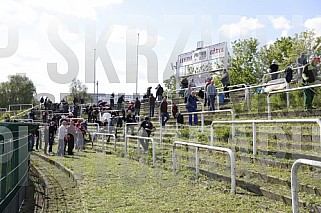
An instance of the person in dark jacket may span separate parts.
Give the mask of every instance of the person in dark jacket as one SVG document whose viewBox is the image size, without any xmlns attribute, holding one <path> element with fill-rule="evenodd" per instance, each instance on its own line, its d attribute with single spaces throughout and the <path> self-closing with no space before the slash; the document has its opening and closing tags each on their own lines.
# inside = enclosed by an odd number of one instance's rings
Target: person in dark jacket
<svg viewBox="0 0 321 213">
<path fill-rule="evenodd" d="M 153 117 L 154 115 L 155 102 L 156 100 L 154 96 L 153 95 L 152 93 L 149 98 L 150 113 L 149 114 L 150 117 Z"/>
<path fill-rule="evenodd" d="M 157 101 L 161 101 L 163 96 L 163 91 L 164 93 L 163 87 L 159 84 L 156 88 L 156 93 Z"/>
<path fill-rule="evenodd" d="M 142 127 L 142 132 L 141 136 L 144 137 L 150 137 L 152 131 L 156 129 L 155 128 L 152 123 L 150 117 L 145 117 L 145 119 L 141 124 L 138 130 L 139 131 Z M 140 139 L 140 142 L 143 147 L 145 151 L 148 151 L 149 141 L 150 140 Z"/>
<path fill-rule="evenodd" d="M 110 96 L 110 107 L 113 108 L 114 108 L 114 98 L 115 94 L 113 92 Z"/>
<path fill-rule="evenodd" d="M 170 119 L 169 113 L 168 112 L 168 108 L 167 97 L 164 97 L 162 103 L 161 101 L 160 109 L 161 115 L 162 127 L 165 127 L 166 122 Z"/>
<path fill-rule="evenodd" d="M 224 93 L 225 97 L 225 98 L 229 98 L 229 93 L 226 91 L 230 91 L 229 90 L 230 83 L 229 74 L 225 68 L 223 71 L 223 72 L 222 76 L 221 81 L 223 87 L 223 91 L 227 93 Z"/>
<path fill-rule="evenodd" d="M 196 97 L 196 93 L 197 92 L 193 91 L 192 92 L 188 99 L 187 105 L 187 109 L 189 113 L 196 112 L 197 110 L 197 101 L 198 101 Z M 198 123 L 198 115 L 196 114 L 194 114 L 194 124 L 197 125 Z M 192 114 L 190 114 L 189 117 L 189 124 L 191 127 L 192 123 Z"/>
</svg>

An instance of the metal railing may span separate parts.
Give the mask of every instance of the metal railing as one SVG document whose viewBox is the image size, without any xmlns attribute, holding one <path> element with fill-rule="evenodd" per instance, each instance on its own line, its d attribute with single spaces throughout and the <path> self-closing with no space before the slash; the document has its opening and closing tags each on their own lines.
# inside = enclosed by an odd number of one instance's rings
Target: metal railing
<svg viewBox="0 0 321 213">
<path fill-rule="evenodd" d="M 100 127 L 98 123 L 87 123 L 87 126 L 97 126 L 97 132 L 101 131 L 100 130 Z"/>
<path fill-rule="evenodd" d="M 201 121 L 202 133 L 204 133 L 204 114 L 208 114 L 224 112 L 230 112 L 231 114 L 231 118 L 233 122 L 235 119 L 235 115 L 233 110 L 231 109 L 224 109 L 226 110 L 222 110 L 206 111 L 190 112 L 185 113 L 181 113 L 181 115 L 190 115 L 201 114 Z M 178 131 L 178 124 L 176 119 L 176 131 Z M 232 127 L 232 132 L 234 132 L 234 125 L 232 125 L 233 129 Z"/>
<path fill-rule="evenodd" d="M 298 213 L 299 211 L 299 207 L 298 205 L 299 201 L 298 196 L 297 177 L 297 173 L 299 165 L 303 164 L 304 165 L 308 165 L 321 168 L 321 162 L 319 161 L 310 160 L 306 159 L 297 159 L 293 164 L 291 170 L 291 185 L 292 203 L 292 212 L 294 213 Z"/>
<path fill-rule="evenodd" d="M 199 172 L 199 148 L 203 148 L 205 149 L 219 151 L 223 152 L 227 152 L 229 155 L 231 163 L 231 192 L 232 194 L 236 194 L 236 181 L 235 162 L 235 157 L 233 151 L 230 149 L 221 147 L 204 145 L 200 144 L 184 142 L 179 141 L 175 141 L 173 144 L 172 149 L 172 156 L 173 166 L 173 170 L 176 171 L 176 155 L 175 153 L 176 145 L 182 145 L 194 147 L 196 148 L 195 155 L 196 178 L 198 178 Z"/>
<path fill-rule="evenodd" d="M 283 69 L 285 70 L 282 70 L 275 72 L 271 73 L 267 73 L 263 74 L 263 77 L 262 82 L 265 83 L 265 78 L 266 76 L 270 76 L 274 74 L 285 73 L 285 71 L 287 69 Z M 294 71 L 295 70 L 303 69 L 305 67 L 303 66 L 301 66 L 299 67 L 290 68 Z"/>
<path fill-rule="evenodd" d="M 273 94 L 285 92 L 289 93 L 287 92 L 290 92 L 300 90 L 308 89 L 309 88 L 321 87 L 321 84 L 315 84 L 317 85 L 313 85 L 301 87 L 288 89 L 280 90 L 276 91 L 272 91 L 267 94 L 267 98 L 268 112 L 268 119 L 271 119 L 272 118 L 271 113 L 271 104 L 270 95 Z M 289 99 L 287 99 L 287 108 L 289 108 L 289 103 L 290 105 Z"/>
<path fill-rule="evenodd" d="M 138 157 L 140 157 L 140 140 L 138 139 L 150 140 L 152 143 L 152 153 L 153 165 L 155 165 L 156 161 L 156 148 L 155 143 L 153 138 L 149 137 L 136 136 L 126 135 L 125 138 L 125 153 L 128 154 L 128 146 L 127 142 L 128 144 L 127 138 L 133 138 L 137 139 L 137 144 L 138 148 L 137 149 L 138 153 Z"/>
<path fill-rule="evenodd" d="M 101 150 L 102 148 L 102 151 L 105 146 L 103 145 L 107 145 L 104 143 L 104 136 L 112 136 L 114 140 L 114 150 L 116 150 L 116 135 L 111 133 L 106 133 L 94 132 L 93 134 L 93 138 L 92 140 L 94 140 L 94 139 L 96 136 L 97 134 L 98 136 L 101 135 L 102 137 L 102 145 Z M 93 142 L 95 141 L 93 141 L 91 141 Z M 98 138 L 97 139 L 98 141 Z"/>
<path fill-rule="evenodd" d="M 256 155 L 257 153 L 256 134 L 256 124 L 263 123 L 316 123 L 319 125 L 320 133 L 320 148 L 321 146 L 321 119 L 280 119 L 278 120 L 247 120 L 227 121 L 212 121 L 211 128 L 211 136 L 210 145 L 213 146 L 214 140 L 214 124 L 252 124 L 252 129 L 253 133 L 252 138 L 253 136 L 253 155 Z M 235 134 L 234 136 L 232 132 L 232 138 L 234 138 Z"/>
<path fill-rule="evenodd" d="M 124 132 L 124 136 L 126 139 L 128 128 L 128 126 L 134 125 L 132 126 L 137 126 L 140 124 L 138 123 L 125 123 Z"/>
<path fill-rule="evenodd" d="M 7 111 L 14 111 L 12 110 L 11 109 L 11 108 L 19 106 L 19 110 L 21 111 L 22 110 L 22 106 L 29 106 L 29 108 L 33 108 L 34 107 L 33 104 L 11 104 L 13 105 L 9 105 L 9 110 Z"/>
</svg>

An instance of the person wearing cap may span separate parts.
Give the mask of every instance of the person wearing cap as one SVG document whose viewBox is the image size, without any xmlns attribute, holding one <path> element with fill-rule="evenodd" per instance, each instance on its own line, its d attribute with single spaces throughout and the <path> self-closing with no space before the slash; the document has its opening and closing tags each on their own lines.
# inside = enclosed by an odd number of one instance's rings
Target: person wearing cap
<svg viewBox="0 0 321 213">
<path fill-rule="evenodd" d="M 317 63 L 315 59 L 316 58 L 315 56 L 311 56 L 309 59 L 309 63 L 304 66 L 302 76 L 302 84 L 303 86 L 307 86 L 312 85 L 315 81 L 317 77 L 317 66 L 316 68 Z M 313 109 L 312 104 L 315 92 L 312 88 L 308 88 L 304 90 L 304 103 L 305 111 L 310 111 Z"/>
<path fill-rule="evenodd" d="M 300 55 L 300 56 L 297 60 L 298 66 L 302 68 L 299 68 L 298 71 L 298 83 L 302 78 L 303 66 L 307 64 L 308 63 L 307 61 L 307 57 L 306 59 L 305 54 L 303 51 Z"/>
<path fill-rule="evenodd" d="M 274 80 L 278 78 L 278 73 L 275 73 L 273 72 L 277 72 L 279 68 L 279 66 L 277 60 L 274 59 L 272 62 L 272 63 L 269 68 L 270 73 L 273 73 L 275 74 L 271 74 L 271 80 Z"/>
</svg>

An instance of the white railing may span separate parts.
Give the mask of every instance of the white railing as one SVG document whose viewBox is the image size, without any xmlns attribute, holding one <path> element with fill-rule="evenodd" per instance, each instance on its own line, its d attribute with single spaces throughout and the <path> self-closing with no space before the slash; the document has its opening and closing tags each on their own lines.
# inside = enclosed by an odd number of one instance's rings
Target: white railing
<svg viewBox="0 0 321 213">
<path fill-rule="evenodd" d="M 172 156 L 173 166 L 173 170 L 176 171 L 176 157 L 175 153 L 176 145 L 182 145 L 194 147 L 196 148 L 195 155 L 196 179 L 197 177 L 198 179 L 199 171 L 199 152 L 198 154 L 199 148 L 201 148 L 219 151 L 223 152 L 227 152 L 229 155 L 231 163 L 231 193 L 234 194 L 236 193 L 236 181 L 235 162 L 235 158 L 234 154 L 232 150 L 227 148 L 212 146 L 205 145 L 193 143 L 183 142 L 179 141 L 175 141 L 173 144 L 172 149 Z"/>
<path fill-rule="evenodd" d="M 34 122 L 33 119 L 15 119 L 16 121 L 21 122 L 26 122 L 33 123 Z"/>
<path fill-rule="evenodd" d="M 303 164 L 321 168 L 321 162 L 319 161 L 310 160 L 306 159 L 297 159 L 293 164 L 291 170 L 291 184 L 292 202 L 292 212 L 294 213 L 298 213 L 299 211 L 299 207 L 298 205 L 299 201 L 298 196 L 297 177 L 297 173 L 299 165 Z"/>
<path fill-rule="evenodd" d="M 103 148 L 104 148 L 106 144 L 104 142 L 104 136 L 112 136 L 114 140 L 114 150 L 116 150 L 116 135 L 111 133 L 106 133 L 94 132 L 93 135 L 92 139 L 93 141 L 91 142 L 95 142 L 94 141 L 95 136 L 99 135 L 102 136 L 102 145 L 101 149 L 103 150 Z M 97 140 L 98 142 L 98 138 L 97 136 Z"/>
<path fill-rule="evenodd" d="M 181 115 L 190 115 L 201 114 L 201 121 L 202 133 L 204 133 L 204 114 L 220 113 L 223 112 L 230 112 L 231 114 L 231 120 L 234 121 L 235 119 L 235 115 L 233 110 L 231 109 L 224 109 L 226 110 L 222 110 L 206 111 L 190 112 L 185 113 L 181 113 Z M 178 131 L 178 124 L 176 119 L 176 131 Z M 232 131 L 233 133 L 234 131 L 234 125 L 231 126 L 233 126 Z M 234 136 L 234 133 L 233 134 Z"/>
<path fill-rule="evenodd" d="M 270 73 L 265 73 L 263 76 L 262 82 L 265 83 L 265 77 L 268 76 L 275 74 L 284 73 L 285 73 L 285 71 L 286 69 L 282 70 L 276 72 Z M 300 67 L 290 68 L 294 71 L 295 70 L 303 69 L 304 67 L 305 66 L 301 66 Z"/>
<path fill-rule="evenodd" d="M 317 85 L 313 85 L 301 87 L 288 89 L 281 90 L 269 92 L 267 95 L 268 114 L 268 119 L 271 119 L 272 118 L 271 113 L 271 106 L 270 95 L 273 94 L 285 92 L 288 92 L 286 93 L 299 90 L 307 89 L 310 88 L 321 87 L 321 84 L 315 84 Z M 289 99 L 287 102 L 287 107 L 289 107 Z"/>
<path fill-rule="evenodd" d="M 15 107 L 19 106 L 19 110 L 21 111 L 22 110 L 22 106 L 29 106 L 29 108 L 33 108 L 33 104 L 11 104 L 13 105 L 9 105 L 9 111 L 14 111 L 10 109 L 13 107 Z"/>
<path fill-rule="evenodd" d="M 253 155 L 256 155 L 257 153 L 256 134 L 256 124 L 263 123 L 316 123 L 319 125 L 320 133 L 320 148 L 321 146 L 321 119 L 281 119 L 279 120 L 247 120 L 227 121 L 212 121 L 211 128 L 211 136 L 210 145 L 213 146 L 214 142 L 214 124 L 252 124 L 252 129 L 253 133 L 252 138 L 253 136 Z M 232 138 L 234 138 L 235 134 L 234 136 L 232 132 Z"/>
<path fill-rule="evenodd" d="M 137 126 L 140 124 L 138 123 L 125 123 L 124 131 L 124 135 L 126 139 L 128 128 L 128 126 L 134 125 L 132 126 Z"/>
<path fill-rule="evenodd" d="M 155 165 L 156 161 L 156 148 L 155 143 L 153 138 L 149 137 L 136 136 L 126 135 L 125 138 L 125 153 L 128 154 L 128 149 L 127 138 L 132 138 L 137 139 L 137 144 L 138 148 L 137 149 L 138 153 L 138 157 L 140 157 L 140 140 L 138 139 L 150 140 L 152 143 L 152 153 L 153 165 Z"/>
<path fill-rule="evenodd" d="M 100 130 L 100 127 L 98 123 L 87 123 L 87 126 L 97 126 L 97 132 L 101 131 Z"/>
</svg>

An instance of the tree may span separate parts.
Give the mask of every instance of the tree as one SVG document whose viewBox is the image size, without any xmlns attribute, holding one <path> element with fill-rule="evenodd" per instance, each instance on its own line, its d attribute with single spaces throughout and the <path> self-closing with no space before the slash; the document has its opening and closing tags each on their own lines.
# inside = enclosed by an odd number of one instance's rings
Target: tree
<svg viewBox="0 0 321 213">
<path fill-rule="evenodd" d="M 230 69 L 229 67 L 230 80 L 232 85 L 245 83 L 248 84 L 253 84 L 258 82 L 262 78 L 263 74 L 259 60 L 257 56 L 259 43 L 257 39 L 253 38 L 248 39 L 232 41 L 232 47 L 233 55 L 231 55 L 229 59 L 229 63 Z"/>
<path fill-rule="evenodd" d="M 175 91 L 176 89 L 176 77 L 177 76 L 173 75 L 171 76 L 170 77 L 170 78 L 166 80 L 164 80 L 165 87 L 170 91 Z"/>
<path fill-rule="evenodd" d="M 33 83 L 28 77 L 19 75 L 10 75 L 7 82 L 4 82 L 0 84 L 0 107 L 3 107 L 8 108 L 10 104 L 32 104 L 34 100 L 34 97 L 36 93 L 36 89 Z"/>
<path fill-rule="evenodd" d="M 91 102 L 92 100 L 91 96 L 88 93 L 87 95 L 87 90 L 88 90 L 87 86 L 83 84 L 80 80 L 74 78 L 70 84 L 69 90 L 70 94 L 67 97 L 67 101 L 69 102 L 73 102 L 73 100 L 77 99 L 79 103 L 80 101 L 80 99 L 84 99 L 85 102 Z"/>
</svg>

